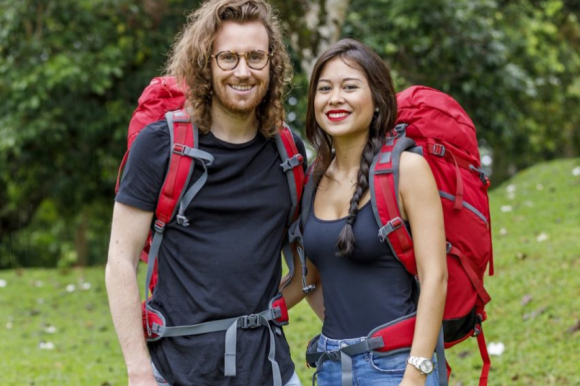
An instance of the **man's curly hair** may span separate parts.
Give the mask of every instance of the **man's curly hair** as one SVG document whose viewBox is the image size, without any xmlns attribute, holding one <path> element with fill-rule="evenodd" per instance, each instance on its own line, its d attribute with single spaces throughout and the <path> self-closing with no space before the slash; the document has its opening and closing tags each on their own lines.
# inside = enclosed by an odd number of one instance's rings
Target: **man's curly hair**
<svg viewBox="0 0 580 386">
<path fill-rule="evenodd" d="M 256 112 L 261 132 L 267 137 L 272 137 L 285 119 L 283 100 L 286 88 L 292 79 L 292 67 L 288 53 L 284 44 L 280 24 L 270 5 L 263 0 L 208 0 L 200 8 L 189 15 L 185 28 L 176 38 L 165 71 L 167 75 L 174 76 L 179 84 L 185 86 L 188 112 L 202 133 L 209 132 L 212 122 L 210 110 L 212 94 L 211 71 L 210 63 L 212 46 L 225 21 L 242 22 L 260 21 L 266 29 L 269 37 L 269 49 L 273 56 L 270 63 L 270 84 L 266 95 L 257 108 Z"/>
</svg>

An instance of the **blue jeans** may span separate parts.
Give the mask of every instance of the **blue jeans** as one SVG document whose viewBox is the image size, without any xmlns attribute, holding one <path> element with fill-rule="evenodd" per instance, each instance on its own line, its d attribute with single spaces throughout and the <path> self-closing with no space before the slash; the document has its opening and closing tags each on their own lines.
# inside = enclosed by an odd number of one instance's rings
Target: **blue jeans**
<svg viewBox="0 0 580 386">
<path fill-rule="evenodd" d="M 156 368 L 154 364 L 152 363 L 153 372 L 156 380 L 159 386 L 171 386 L 163 377 Z M 300 381 L 296 373 L 294 372 L 293 376 L 291 378 L 284 386 L 302 386 Z"/>
<path fill-rule="evenodd" d="M 409 351 L 400 352 L 389 355 L 381 354 L 370 351 L 358 355 L 352 356 L 353 386 L 398 386 L 402 380 L 406 367 L 406 361 L 409 355 Z M 317 369 L 319 386 L 337 386 L 341 385 L 341 365 L 340 361 L 333 361 L 327 360 Z M 317 351 L 333 351 L 359 342 L 367 338 L 359 338 L 340 340 L 330 339 L 321 334 L 318 344 Z M 425 386 L 439 386 L 438 371 L 434 358 L 435 370 L 427 378 Z"/>
</svg>

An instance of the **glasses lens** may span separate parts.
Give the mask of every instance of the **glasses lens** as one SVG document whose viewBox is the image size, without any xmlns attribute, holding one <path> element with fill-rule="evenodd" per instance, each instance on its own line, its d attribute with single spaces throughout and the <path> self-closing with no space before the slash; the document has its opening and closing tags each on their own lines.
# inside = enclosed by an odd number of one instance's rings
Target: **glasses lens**
<svg viewBox="0 0 580 386">
<path fill-rule="evenodd" d="M 266 65 L 268 61 L 268 57 L 266 53 L 262 51 L 252 51 L 246 54 L 247 62 L 249 66 L 250 67 L 254 69 L 261 69 L 266 66 Z"/>
<path fill-rule="evenodd" d="M 238 61 L 238 56 L 236 53 L 230 52 L 224 52 L 226 51 L 219 53 L 216 58 L 218 66 L 224 70 L 230 70 L 234 69 L 237 65 Z"/>
</svg>

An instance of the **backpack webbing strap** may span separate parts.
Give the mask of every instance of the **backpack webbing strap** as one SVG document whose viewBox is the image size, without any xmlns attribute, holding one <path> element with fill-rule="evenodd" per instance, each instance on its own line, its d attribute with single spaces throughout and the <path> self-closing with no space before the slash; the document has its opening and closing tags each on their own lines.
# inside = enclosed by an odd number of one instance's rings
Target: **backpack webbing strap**
<svg viewBox="0 0 580 386">
<path fill-rule="evenodd" d="M 304 212 L 299 219 L 292 224 L 288 232 L 289 234 L 289 239 L 290 243 L 294 243 L 296 245 L 296 249 L 300 259 L 303 291 L 306 294 L 310 292 L 315 289 L 315 285 L 307 285 L 306 281 L 306 277 L 308 273 L 308 270 L 306 262 L 306 258 L 304 253 L 303 242 L 303 238 L 301 230 L 301 219 L 304 214 Z"/>
<path fill-rule="evenodd" d="M 445 354 L 443 325 L 439 333 L 437 342 L 435 350 L 437 358 L 437 362 L 439 381 L 439 386 L 448 386 L 448 381 L 450 374 L 448 371 L 449 366 L 446 360 Z"/>
<path fill-rule="evenodd" d="M 480 271 L 475 264 L 473 260 L 468 259 L 461 253 L 459 249 L 452 245 L 448 243 L 448 254 L 456 256 L 470 280 L 472 284 L 478 295 L 484 304 L 488 303 L 492 300 L 490 296 L 484 287 L 482 281 L 476 273 Z"/>
<path fill-rule="evenodd" d="M 183 226 L 189 226 L 189 221 L 184 214 L 186 209 L 197 194 L 206 182 L 208 177 L 208 171 L 207 167 L 213 163 L 214 157 L 210 154 L 204 151 L 194 148 L 184 147 L 178 150 L 182 153 L 180 154 L 190 157 L 195 160 L 199 160 L 204 169 L 203 173 L 200 177 L 185 194 L 179 203 L 179 208 L 176 217 L 178 223 Z"/>
<path fill-rule="evenodd" d="M 148 340 L 153 341 L 168 337 L 199 335 L 214 332 L 225 331 L 224 372 L 224 376 L 236 376 L 237 329 L 251 329 L 261 327 L 268 328 L 270 343 L 268 358 L 272 367 L 274 386 L 282 386 L 281 374 L 278 364 L 275 359 L 275 337 L 270 323 L 283 316 L 287 311 L 283 309 L 274 299 L 270 308 L 257 314 L 253 314 L 201 323 L 194 325 L 169 327 L 152 322 L 150 331 L 158 336 Z M 161 312 L 156 314 L 162 316 Z"/>
<path fill-rule="evenodd" d="M 261 313 L 256 315 L 249 315 L 238 319 L 227 328 L 225 336 L 224 374 L 226 376 L 236 376 L 236 354 L 237 332 L 237 328 L 253 328 L 263 326 L 267 328 L 269 333 L 270 344 L 268 356 L 268 360 L 270 361 L 272 368 L 274 386 L 282 386 L 281 373 L 278 365 L 275 359 L 275 338 L 268 319 Z"/>
<path fill-rule="evenodd" d="M 481 374 L 480 379 L 479 386 L 487 386 L 490 367 L 491 363 L 483 331 L 480 326 L 480 330 L 477 336 L 477 339 L 481 357 L 482 357 L 483 365 Z"/>
<path fill-rule="evenodd" d="M 415 146 L 415 142 L 409 138 L 403 136 L 395 138 L 390 137 L 375 158 L 371 166 L 369 177 L 372 207 L 375 218 L 379 226 L 379 232 L 378 236 L 381 242 L 387 241 L 394 255 L 404 266 L 409 273 L 416 275 L 417 271 L 413 247 L 413 241 L 401 217 L 398 200 L 399 164 L 402 152 Z"/>
</svg>

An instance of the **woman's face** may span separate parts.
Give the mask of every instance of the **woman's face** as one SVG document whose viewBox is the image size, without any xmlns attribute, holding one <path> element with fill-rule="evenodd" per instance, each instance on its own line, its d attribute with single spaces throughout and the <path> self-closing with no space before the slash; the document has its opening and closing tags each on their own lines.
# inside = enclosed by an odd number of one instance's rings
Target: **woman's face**
<svg viewBox="0 0 580 386">
<path fill-rule="evenodd" d="M 337 57 L 327 62 L 323 68 L 316 86 L 316 92 L 314 102 L 315 117 L 320 127 L 333 138 L 342 137 L 351 137 L 361 135 L 367 135 L 369 126 L 371 122 L 375 108 L 370 87 L 365 73 L 352 63 L 347 64 L 343 59 Z"/>
</svg>

